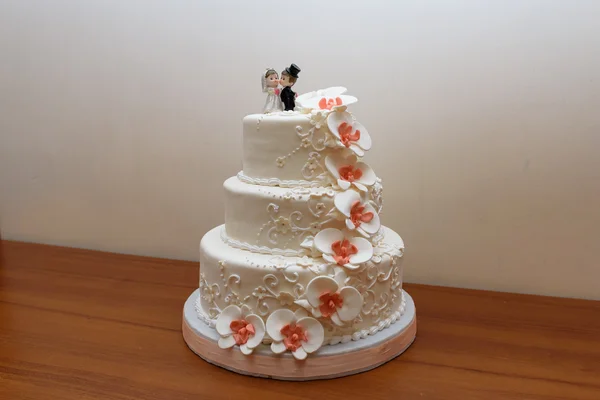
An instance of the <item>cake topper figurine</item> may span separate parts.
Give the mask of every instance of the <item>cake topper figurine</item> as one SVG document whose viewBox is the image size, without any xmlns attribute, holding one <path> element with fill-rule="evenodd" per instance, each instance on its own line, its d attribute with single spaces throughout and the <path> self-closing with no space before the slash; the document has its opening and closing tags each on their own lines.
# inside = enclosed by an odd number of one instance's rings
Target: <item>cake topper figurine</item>
<svg viewBox="0 0 600 400">
<path fill-rule="evenodd" d="M 298 79 L 298 73 L 302 70 L 296 65 L 291 63 L 290 67 L 286 68 L 281 74 L 281 78 L 280 83 L 283 88 L 280 95 L 282 101 L 284 105 L 284 110 L 289 111 L 294 110 L 295 106 L 295 101 L 296 93 L 292 91 L 292 87 Z"/>
<path fill-rule="evenodd" d="M 271 68 L 267 68 L 261 76 L 262 91 L 267 94 L 266 102 L 263 108 L 263 113 L 269 113 L 278 112 L 283 110 L 283 105 L 280 98 L 280 93 L 281 91 L 278 87 L 280 82 L 279 77 L 276 71 Z"/>
</svg>

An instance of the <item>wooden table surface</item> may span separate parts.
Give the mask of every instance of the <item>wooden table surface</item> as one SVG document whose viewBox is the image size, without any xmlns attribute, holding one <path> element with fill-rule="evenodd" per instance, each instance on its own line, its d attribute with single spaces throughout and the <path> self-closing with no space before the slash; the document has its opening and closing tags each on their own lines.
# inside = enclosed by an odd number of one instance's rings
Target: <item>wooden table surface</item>
<svg viewBox="0 0 600 400">
<path fill-rule="evenodd" d="M 181 315 L 184 302 L 197 285 L 199 264 L 6 241 L 0 242 L 0 400 L 33 399 L 177 399 L 278 399 L 345 400 L 354 398 L 373 399 L 600 399 L 600 302 L 458 289 L 409 284 L 404 285 L 415 301 L 418 321 L 417 339 L 405 354 L 372 371 L 334 380 L 306 382 L 281 382 L 237 375 L 206 363 L 187 349 L 181 334 Z"/>
</svg>

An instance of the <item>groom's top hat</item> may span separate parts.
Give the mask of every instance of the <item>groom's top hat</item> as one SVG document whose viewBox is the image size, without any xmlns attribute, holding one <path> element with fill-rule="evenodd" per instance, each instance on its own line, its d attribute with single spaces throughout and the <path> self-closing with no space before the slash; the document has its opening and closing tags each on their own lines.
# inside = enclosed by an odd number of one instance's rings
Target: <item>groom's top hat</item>
<svg viewBox="0 0 600 400">
<path fill-rule="evenodd" d="M 290 76 L 294 78 L 298 78 L 298 73 L 301 71 L 299 67 L 296 65 L 292 63 L 290 66 L 290 67 L 285 68 L 285 70 Z"/>
</svg>

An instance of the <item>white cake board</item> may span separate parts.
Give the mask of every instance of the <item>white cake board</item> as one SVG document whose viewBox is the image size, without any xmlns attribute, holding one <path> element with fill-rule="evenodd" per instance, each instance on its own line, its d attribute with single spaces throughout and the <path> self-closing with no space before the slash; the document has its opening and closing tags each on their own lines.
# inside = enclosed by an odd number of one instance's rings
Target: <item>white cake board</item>
<svg viewBox="0 0 600 400">
<path fill-rule="evenodd" d="M 311 354 L 303 361 L 298 361 L 289 353 L 278 355 L 272 353 L 269 346 L 263 344 L 256 348 L 250 356 L 244 356 L 236 345 L 230 349 L 220 349 L 217 344 L 219 336 L 215 329 L 211 328 L 198 318 L 194 307 L 199 294 L 199 289 L 190 295 L 184 306 L 182 329 L 184 339 L 189 348 L 207 362 L 240 374 L 283 380 L 299 381 L 335 378 L 355 374 L 373 369 L 403 353 L 413 343 L 416 333 L 416 312 L 413 300 L 404 290 L 403 293 L 406 304 L 405 311 L 401 318 L 387 328 L 365 338 L 340 344 L 324 346 L 315 353 Z"/>
</svg>

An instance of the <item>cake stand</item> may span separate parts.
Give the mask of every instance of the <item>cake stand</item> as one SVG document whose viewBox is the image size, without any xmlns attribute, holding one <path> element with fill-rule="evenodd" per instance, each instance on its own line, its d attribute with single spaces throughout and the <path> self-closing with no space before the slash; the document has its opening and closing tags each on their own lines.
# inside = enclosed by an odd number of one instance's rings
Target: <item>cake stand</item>
<svg viewBox="0 0 600 400">
<path fill-rule="evenodd" d="M 182 329 L 185 342 L 191 350 L 207 362 L 237 373 L 253 376 L 283 380 L 301 381 L 341 377 L 367 371 L 379 366 L 403 353 L 414 341 L 416 333 L 416 310 L 412 298 L 403 290 L 403 295 L 406 303 L 404 314 L 394 323 L 373 335 L 354 341 L 324 346 L 304 360 L 298 361 L 288 352 L 278 355 L 273 353 L 268 345 L 260 344 L 251 355 L 246 356 L 235 346 L 229 349 L 220 349 L 217 343 L 219 336 L 215 329 L 210 327 L 197 316 L 195 305 L 199 295 L 199 289 L 190 295 L 184 306 Z"/>
</svg>

